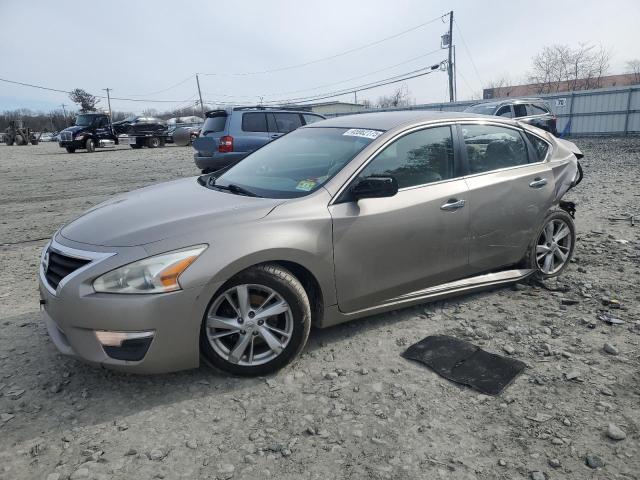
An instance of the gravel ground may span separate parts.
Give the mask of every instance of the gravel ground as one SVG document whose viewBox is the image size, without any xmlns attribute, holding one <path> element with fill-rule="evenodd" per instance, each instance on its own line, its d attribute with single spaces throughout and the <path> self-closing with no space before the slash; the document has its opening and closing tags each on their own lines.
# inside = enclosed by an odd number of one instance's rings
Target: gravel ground
<svg viewBox="0 0 640 480">
<path fill-rule="evenodd" d="M 102 151 L 69 155 L 54 144 L 0 148 L 0 305 L 0 479 L 164 478 L 393 479 L 640 479 L 640 225 L 611 219 L 634 213 L 640 223 L 640 139 L 576 139 L 584 153 L 585 181 L 566 198 L 578 201 L 576 260 L 558 281 L 514 286 L 378 316 L 315 332 L 299 361 L 270 378 L 242 379 L 222 376 L 207 368 L 161 376 L 132 376 L 91 368 L 57 353 L 39 318 L 36 271 L 40 249 L 56 228 L 110 195 L 160 181 L 196 174 L 189 148 Z M 524 373 L 499 397 L 489 397 L 444 380 L 422 366 L 399 357 L 404 348 L 432 333 L 462 337 L 492 352 L 510 354 L 528 364 Z M 605 310 L 626 322 L 610 326 L 596 317 Z"/>
</svg>

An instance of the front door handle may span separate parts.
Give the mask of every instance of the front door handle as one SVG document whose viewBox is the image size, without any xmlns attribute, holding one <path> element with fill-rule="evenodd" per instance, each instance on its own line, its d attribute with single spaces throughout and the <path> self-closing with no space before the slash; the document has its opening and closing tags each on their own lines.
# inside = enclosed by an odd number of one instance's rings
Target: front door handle
<svg viewBox="0 0 640 480">
<path fill-rule="evenodd" d="M 458 200 L 454 198 L 448 200 L 445 204 L 441 205 L 440 209 L 442 210 L 449 211 L 454 211 L 464 207 L 466 203 L 465 199 L 459 200 Z"/>
<path fill-rule="evenodd" d="M 544 187 L 547 183 L 547 181 L 545 178 L 537 177 L 528 185 L 532 188 L 540 188 Z"/>
</svg>

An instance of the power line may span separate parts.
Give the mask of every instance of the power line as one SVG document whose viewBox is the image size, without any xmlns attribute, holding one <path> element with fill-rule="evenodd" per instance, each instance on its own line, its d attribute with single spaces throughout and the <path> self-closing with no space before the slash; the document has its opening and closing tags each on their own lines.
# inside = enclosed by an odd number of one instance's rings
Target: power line
<svg viewBox="0 0 640 480">
<path fill-rule="evenodd" d="M 395 68 L 399 66 L 407 64 L 441 51 L 439 47 L 438 49 L 432 51 L 409 59 L 399 63 L 360 75 L 339 81 L 326 84 L 319 85 L 315 87 L 290 91 L 284 92 L 267 93 L 262 95 L 236 95 L 212 94 L 209 92 L 202 92 L 206 94 L 217 95 L 223 97 L 236 98 L 240 97 L 245 98 L 250 98 L 271 97 L 281 95 L 285 95 L 316 90 L 356 80 L 367 77 L 371 75 Z"/>
<path fill-rule="evenodd" d="M 477 77 L 480 82 L 480 84 L 481 88 L 482 88 L 484 84 L 478 70 L 472 55 L 468 46 L 465 40 L 460 27 L 455 19 L 454 18 L 454 23 L 458 32 L 460 35 L 463 44 L 471 62 L 474 69 Z"/>
<path fill-rule="evenodd" d="M 260 71 L 232 73 L 200 73 L 200 75 L 207 76 L 240 76 L 255 75 L 279 72 L 289 70 L 295 69 L 337 58 L 366 49 L 368 48 L 399 37 L 442 19 L 447 14 L 439 16 L 420 24 L 395 34 L 367 44 L 325 57 L 293 65 Z"/>
<path fill-rule="evenodd" d="M 0 77 L 0 81 L 8 83 L 44 90 L 56 92 L 61 93 L 70 94 L 71 91 L 64 90 L 47 87 L 39 85 L 32 84 L 1 78 Z M 114 100 L 125 101 L 137 102 L 160 103 L 183 103 L 187 101 L 183 99 L 181 100 L 164 100 L 142 99 L 135 99 L 120 97 L 110 97 Z M 101 95 L 92 95 L 96 97 L 96 98 L 107 99 L 107 96 Z"/>
<path fill-rule="evenodd" d="M 266 104 L 272 104 L 276 103 L 280 104 L 297 103 L 301 103 L 326 99 L 351 94 L 357 91 L 364 91 L 399 82 L 427 75 L 439 70 L 441 64 L 437 64 L 431 66 L 416 70 L 377 81 L 338 91 L 321 94 L 315 96 L 289 99 L 275 100 L 264 102 Z"/>
<path fill-rule="evenodd" d="M 131 97 L 141 97 L 154 95 L 158 94 L 163 93 L 179 86 L 187 82 L 188 81 L 192 80 L 193 76 L 190 76 L 185 79 L 171 86 L 161 90 L 144 94 L 125 94 L 126 96 Z"/>
</svg>

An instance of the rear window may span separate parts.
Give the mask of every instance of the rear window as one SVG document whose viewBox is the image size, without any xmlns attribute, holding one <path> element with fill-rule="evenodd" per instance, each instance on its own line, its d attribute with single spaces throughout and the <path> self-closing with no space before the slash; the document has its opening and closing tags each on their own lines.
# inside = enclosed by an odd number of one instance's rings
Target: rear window
<svg viewBox="0 0 640 480">
<path fill-rule="evenodd" d="M 222 132 L 225 128 L 227 116 L 207 117 L 203 125 L 203 135 L 207 135 L 209 133 Z"/>
<path fill-rule="evenodd" d="M 248 132 L 268 132 L 266 117 L 265 113 L 261 112 L 259 113 L 244 113 L 242 119 L 242 130 Z"/>
</svg>

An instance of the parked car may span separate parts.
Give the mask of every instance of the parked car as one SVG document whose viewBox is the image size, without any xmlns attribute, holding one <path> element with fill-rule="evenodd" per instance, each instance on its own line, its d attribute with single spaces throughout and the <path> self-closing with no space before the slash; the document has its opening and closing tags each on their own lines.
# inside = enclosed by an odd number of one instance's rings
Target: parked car
<svg viewBox="0 0 640 480">
<path fill-rule="evenodd" d="M 170 126 L 167 139 L 167 143 L 175 143 L 180 146 L 190 146 L 195 138 L 199 136 L 203 124 L 175 124 Z"/>
<path fill-rule="evenodd" d="M 206 113 L 206 118 L 199 137 L 193 140 L 192 144 L 196 151 L 194 155 L 196 166 L 204 173 L 213 172 L 237 163 L 250 153 L 271 141 L 301 126 L 324 120 L 323 116 L 305 111 L 259 107 L 238 107 L 230 109 L 210 111 Z"/>
<path fill-rule="evenodd" d="M 509 120 L 462 113 L 398 111 L 338 117 L 302 127 L 259 149 L 225 172 L 177 180 L 123 194 L 101 204 L 60 229 L 43 250 L 39 274 L 41 302 L 48 331 L 59 351 L 93 364 L 132 372 L 153 373 L 197 367 L 202 357 L 219 369 L 238 375 L 264 375 L 290 362 L 304 347 L 312 323 L 322 328 L 385 311 L 522 280 L 532 274 L 545 279 L 562 273 L 572 258 L 576 238 L 572 204 L 560 199 L 581 180 L 577 146 L 538 129 Z"/>
<path fill-rule="evenodd" d="M 514 99 L 481 103 L 467 108 L 465 112 L 488 115 L 499 116 L 516 119 L 519 121 L 532 125 L 547 131 L 557 137 L 557 118 L 551 111 L 548 105 L 544 100 L 537 98 L 522 98 L 520 99 Z"/>
</svg>

